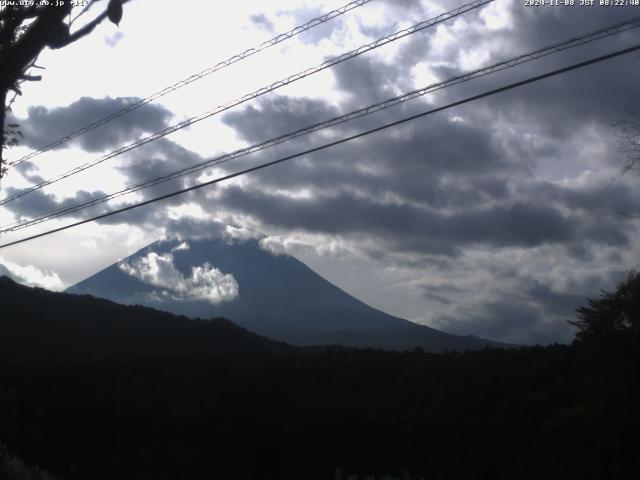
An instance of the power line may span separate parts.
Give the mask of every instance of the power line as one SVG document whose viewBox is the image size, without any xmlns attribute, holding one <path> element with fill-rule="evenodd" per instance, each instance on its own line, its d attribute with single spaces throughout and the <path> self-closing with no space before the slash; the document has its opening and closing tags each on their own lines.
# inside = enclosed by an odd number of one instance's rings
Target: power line
<svg viewBox="0 0 640 480">
<path fill-rule="evenodd" d="M 109 153 L 93 161 L 86 163 L 53 178 L 22 190 L 15 194 L 0 200 L 0 207 L 32 192 L 38 190 L 86 170 L 117 156 L 164 137 L 170 134 L 261 96 L 326 69 L 385 45 L 471 11 L 495 0 L 476 0 L 433 18 L 419 23 L 411 27 L 399 31 L 334 58 L 327 60 L 321 64 L 298 73 L 276 82 L 212 110 L 186 120 Z"/>
<path fill-rule="evenodd" d="M 635 51 L 640 50 L 640 44 L 597 57 L 543 74 L 536 76 L 476 95 L 396 121 L 332 142 L 252 167 L 235 173 L 226 175 L 212 180 L 151 199 L 70 224 L 21 239 L 0 245 L 0 249 L 22 243 L 118 214 L 199 189 L 297 158 L 306 155 L 330 148 L 384 130 L 451 108 L 529 84 L 548 78 L 597 63 Z"/>
<path fill-rule="evenodd" d="M 154 178 L 122 190 L 67 207 L 37 218 L 4 226 L 0 228 L 0 233 L 19 230 L 51 220 L 132 193 L 182 177 L 231 160 L 257 152 L 314 132 L 366 116 L 392 107 L 405 102 L 445 88 L 541 58 L 545 56 L 611 36 L 640 26 L 640 16 L 638 18 L 597 30 L 591 33 L 553 44 L 513 58 L 506 60 L 421 88 L 319 123 L 235 151 L 231 153 L 222 155 L 160 177 Z"/>
<path fill-rule="evenodd" d="M 296 27 L 289 31 L 278 35 L 254 47 L 248 49 L 186 78 L 129 105 L 48 144 L 8 164 L 9 167 L 18 165 L 54 148 L 58 147 L 79 136 L 84 134 L 166 95 L 238 62 L 309 30 L 368 3 L 373 0 L 356 0 Z"/>
</svg>

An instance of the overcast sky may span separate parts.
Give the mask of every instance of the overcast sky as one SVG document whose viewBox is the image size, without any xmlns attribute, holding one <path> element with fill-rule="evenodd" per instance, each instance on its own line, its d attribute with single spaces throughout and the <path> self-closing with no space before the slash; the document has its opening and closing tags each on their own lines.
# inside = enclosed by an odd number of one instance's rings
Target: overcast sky
<svg viewBox="0 0 640 480">
<path fill-rule="evenodd" d="M 220 231 L 218 221 L 259 237 L 264 248 L 295 255 L 333 283 L 362 300 L 389 313 L 450 332 L 524 343 L 569 341 L 574 333 L 567 323 L 575 308 L 604 288 L 609 289 L 639 262 L 640 221 L 623 216 L 640 213 L 640 177 L 628 175 L 608 186 L 609 180 L 624 163 L 615 124 L 625 120 L 629 109 L 640 112 L 640 56 L 636 53 L 436 114 L 405 125 L 143 209 L 0 251 L 0 272 L 53 289 L 63 289 L 166 235 L 201 236 Z M 640 15 L 639 7 L 525 7 L 521 0 L 498 0 L 488 6 L 366 54 L 150 144 L 0 208 L 1 225 L 37 215 L 187 166 L 440 80 Z M 43 53 L 38 63 L 45 67 L 43 82 L 27 84 L 13 109 L 25 136 L 24 146 L 7 152 L 10 160 L 160 89 L 343 4 L 346 0 L 233 1 L 221 4 L 205 0 L 135 0 L 126 6 L 120 29 L 105 22 L 91 36 L 60 51 Z M 464 0 L 376 0 L 331 22 L 182 89 L 16 169 L 2 183 L 2 197 L 98 157 L 104 153 L 322 62 L 326 59 L 463 4 Z M 232 162 L 201 174 L 118 200 L 112 207 L 241 169 L 600 54 L 636 44 L 640 38 L 638 29 L 408 102 L 402 106 Z M 3 242 L 69 222 L 65 220 L 3 236 Z"/>
</svg>

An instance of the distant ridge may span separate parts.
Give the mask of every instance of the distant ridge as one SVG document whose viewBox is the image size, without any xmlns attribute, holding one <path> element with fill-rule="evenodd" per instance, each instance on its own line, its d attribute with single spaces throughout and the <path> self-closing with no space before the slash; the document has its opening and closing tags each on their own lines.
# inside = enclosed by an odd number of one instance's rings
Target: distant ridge
<svg viewBox="0 0 640 480">
<path fill-rule="evenodd" d="M 504 347 L 508 345 L 476 337 L 452 335 L 390 315 L 366 305 L 332 284 L 290 255 L 277 255 L 262 249 L 256 240 L 219 239 L 165 240 L 156 242 L 69 288 L 67 292 L 93 295 L 125 304 L 139 304 L 192 317 L 224 317 L 262 336 L 296 345 L 336 345 L 393 350 L 408 350 L 419 347 L 431 352 L 480 349 L 489 346 Z M 216 302 L 194 297 L 191 290 L 197 287 L 194 279 L 207 273 L 217 276 L 227 287 L 228 296 Z M 191 288 L 174 286 L 180 279 L 191 282 Z M 234 284 L 237 290 L 229 294 Z"/>
<path fill-rule="evenodd" d="M 123 306 L 110 301 L 89 296 L 50 292 L 43 289 L 23 286 L 2 275 L 0 283 L 0 362 L 17 363 L 40 361 L 54 362 L 83 361 L 107 357 L 221 355 L 255 354 L 269 352 L 279 352 L 294 348 L 256 335 L 220 317 L 212 320 L 192 319 L 140 306 Z"/>
</svg>

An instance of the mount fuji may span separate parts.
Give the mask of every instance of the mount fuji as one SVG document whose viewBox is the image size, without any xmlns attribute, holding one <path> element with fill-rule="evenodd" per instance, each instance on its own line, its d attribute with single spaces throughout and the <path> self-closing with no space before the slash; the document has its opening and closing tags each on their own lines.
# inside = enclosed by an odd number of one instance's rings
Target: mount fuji
<svg viewBox="0 0 640 480">
<path fill-rule="evenodd" d="M 340 345 L 352 347 L 406 350 L 419 347 L 432 352 L 479 349 L 489 346 L 507 346 L 502 344 L 472 336 L 453 335 L 396 317 L 375 309 L 356 299 L 317 274 L 293 256 L 272 253 L 262 248 L 258 240 L 216 239 L 163 240 L 154 243 L 67 289 L 68 293 L 87 294 L 125 304 L 137 304 L 191 317 L 211 318 L 223 317 L 257 334 L 295 345 Z"/>
</svg>

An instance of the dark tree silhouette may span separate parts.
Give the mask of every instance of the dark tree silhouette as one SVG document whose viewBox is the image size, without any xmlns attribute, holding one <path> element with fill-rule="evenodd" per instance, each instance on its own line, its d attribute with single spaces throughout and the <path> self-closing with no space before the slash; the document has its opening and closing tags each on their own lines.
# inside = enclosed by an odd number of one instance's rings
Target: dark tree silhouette
<svg viewBox="0 0 640 480">
<path fill-rule="evenodd" d="M 42 76 L 33 74 L 33 69 L 43 68 L 36 65 L 37 58 L 44 48 L 60 49 L 84 37 L 93 31 L 97 25 L 107 19 L 118 25 L 122 17 L 122 5 L 130 0 L 109 0 L 103 10 L 80 28 L 74 29 L 74 23 L 91 9 L 100 0 L 89 0 L 85 2 L 57 1 L 47 1 L 35 0 L 33 4 L 21 5 L 17 1 L 15 5 L 9 4 L 1 7 L 0 12 L 0 129 L 2 133 L 0 140 L 0 178 L 6 174 L 6 165 L 2 150 L 17 145 L 20 135 L 17 124 L 5 125 L 6 115 L 17 96 L 21 95 L 21 83 L 28 81 L 40 81 Z"/>
<path fill-rule="evenodd" d="M 616 291 L 611 293 L 604 291 L 599 299 L 591 299 L 588 306 L 581 307 L 576 310 L 578 320 L 570 322 L 580 329 L 575 339 L 579 343 L 585 343 L 593 341 L 604 342 L 611 340 L 616 341 L 623 338 L 637 338 L 640 333 L 640 271 L 632 270 L 624 281 L 618 283 Z"/>
</svg>

